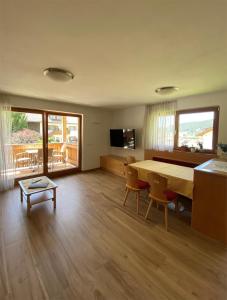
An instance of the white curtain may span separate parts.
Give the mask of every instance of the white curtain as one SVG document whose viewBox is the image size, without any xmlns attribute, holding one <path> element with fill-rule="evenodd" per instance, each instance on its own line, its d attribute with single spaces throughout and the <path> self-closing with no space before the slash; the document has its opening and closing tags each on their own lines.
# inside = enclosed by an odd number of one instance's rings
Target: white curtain
<svg viewBox="0 0 227 300">
<path fill-rule="evenodd" d="M 12 188 L 14 185 L 14 162 L 11 143 L 11 134 L 12 128 L 11 109 L 10 105 L 4 104 L 5 103 L 0 103 L 0 191 L 3 191 Z"/>
<path fill-rule="evenodd" d="M 175 122 L 176 106 L 177 104 L 175 100 L 170 102 L 165 102 L 147 106 L 146 110 L 145 127 L 145 149 L 151 149 L 163 151 L 165 150 L 172 151 L 174 147 Z"/>
</svg>

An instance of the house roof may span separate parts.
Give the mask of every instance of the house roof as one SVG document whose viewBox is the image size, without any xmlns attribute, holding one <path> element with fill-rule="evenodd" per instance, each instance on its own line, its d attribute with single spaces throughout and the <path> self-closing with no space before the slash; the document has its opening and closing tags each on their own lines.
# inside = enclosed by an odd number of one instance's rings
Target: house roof
<svg viewBox="0 0 227 300">
<path fill-rule="evenodd" d="M 204 129 L 197 133 L 196 136 L 203 136 L 208 133 L 213 131 L 213 128 L 208 128 Z"/>
</svg>

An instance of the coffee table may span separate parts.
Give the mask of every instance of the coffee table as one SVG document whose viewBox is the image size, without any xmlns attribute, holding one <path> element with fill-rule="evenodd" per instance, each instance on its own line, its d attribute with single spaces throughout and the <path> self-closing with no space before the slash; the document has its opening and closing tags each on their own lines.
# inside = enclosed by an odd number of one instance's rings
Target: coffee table
<svg viewBox="0 0 227 300">
<path fill-rule="evenodd" d="M 44 176 L 40 176 L 42 177 L 38 177 L 30 179 L 22 180 L 18 182 L 20 187 L 20 192 L 21 202 L 23 202 L 24 196 L 27 202 L 27 215 L 30 216 L 30 213 L 32 206 L 45 201 L 51 200 L 53 201 L 54 209 L 56 209 L 56 189 L 58 186 L 51 180 L 48 177 Z M 44 188 L 39 188 L 41 187 L 35 188 L 29 188 L 30 184 L 38 179 L 42 179 L 38 183 L 44 182 L 48 183 L 48 186 Z"/>
</svg>

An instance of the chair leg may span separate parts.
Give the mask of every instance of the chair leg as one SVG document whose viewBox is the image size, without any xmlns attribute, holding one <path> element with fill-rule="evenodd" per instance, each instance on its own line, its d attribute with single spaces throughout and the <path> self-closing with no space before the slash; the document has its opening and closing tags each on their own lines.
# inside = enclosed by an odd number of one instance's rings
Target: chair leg
<svg viewBox="0 0 227 300">
<path fill-rule="evenodd" d="M 147 219 L 151 208 L 153 203 L 153 201 L 151 198 L 150 201 L 145 217 L 145 219 Z"/>
<path fill-rule="evenodd" d="M 177 198 L 175 201 L 175 211 L 178 216 L 179 214 L 179 203 Z"/>
<path fill-rule="evenodd" d="M 168 206 L 166 205 L 164 205 L 164 210 L 165 224 L 165 228 L 167 232 L 168 230 Z"/>
<path fill-rule="evenodd" d="M 149 197 L 150 192 L 150 188 L 148 188 L 147 191 L 147 196 Z"/>
<path fill-rule="evenodd" d="M 137 208 L 137 214 L 139 214 L 139 205 L 140 197 L 139 192 L 136 192 Z"/>
<path fill-rule="evenodd" d="M 123 206 L 125 206 L 127 198 L 129 193 L 129 190 L 126 186 L 126 190 L 125 197 L 123 202 Z"/>
</svg>

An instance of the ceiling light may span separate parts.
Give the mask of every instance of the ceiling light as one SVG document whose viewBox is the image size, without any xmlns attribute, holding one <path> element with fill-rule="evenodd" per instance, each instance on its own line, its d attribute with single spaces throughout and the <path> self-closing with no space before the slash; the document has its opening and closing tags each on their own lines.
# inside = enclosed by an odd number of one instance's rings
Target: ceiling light
<svg viewBox="0 0 227 300">
<path fill-rule="evenodd" d="M 164 86 L 166 87 L 161 87 L 156 89 L 155 91 L 157 94 L 164 95 L 168 95 L 173 93 L 179 90 L 179 88 L 174 86 Z"/>
<path fill-rule="evenodd" d="M 63 69 L 57 68 L 53 68 L 52 67 L 45 69 L 43 72 L 44 76 L 46 76 L 52 79 L 52 80 L 59 81 L 63 81 L 61 82 L 72 80 L 74 78 L 74 74 L 71 72 Z"/>
</svg>

